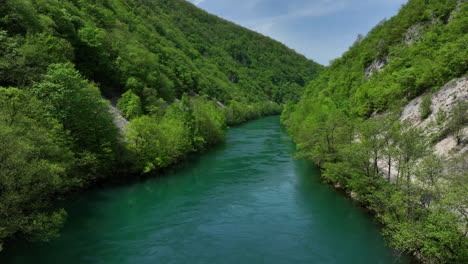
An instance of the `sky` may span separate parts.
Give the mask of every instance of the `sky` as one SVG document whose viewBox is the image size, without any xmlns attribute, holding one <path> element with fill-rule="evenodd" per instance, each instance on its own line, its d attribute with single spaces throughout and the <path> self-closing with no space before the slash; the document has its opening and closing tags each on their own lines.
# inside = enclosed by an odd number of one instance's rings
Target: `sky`
<svg viewBox="0 0 468 264">
<path fill-rule="evenodd" d="M 327 66 L 330 61 L 341 56 L 354 42 L 359 34 L 365 35 L 384 18 L 389 18 L 397 14 L 400 7 L 408 0 L 188 0 L 199 7 L 211 13 L 279 41 L 306 57 Z"/>
</svg>

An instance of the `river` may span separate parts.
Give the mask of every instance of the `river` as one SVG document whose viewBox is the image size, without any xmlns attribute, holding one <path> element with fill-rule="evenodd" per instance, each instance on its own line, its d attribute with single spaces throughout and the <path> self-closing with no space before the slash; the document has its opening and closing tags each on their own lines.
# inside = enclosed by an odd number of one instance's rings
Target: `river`
<svg viewBox="0 0 468 264">
<path fill-rule="evenodd" d="M 393 251 L 386 246 L 377 226 L 369 215 L 347 198 L 319 180 L 320 171 L 306 161 L 292 159 L 296 148 L 279 122 L 278 116 L 253 121 L 228 131 L 226 142 L 212 150 L 186 162 L 167 175 L 124 186 L 94 190 L 79 195 L 67 203 L 69 218 L 60 238 L 48 243 L 11 243 L 0 258 L 0 263 L 30 263 L 101 264 L 127 263 L 131 264 L 162 263 L 341 263 L 347 264 L 358 263 L 368 264 L 407 263 L 404 258 L 398 258 Z"/>
</svg>

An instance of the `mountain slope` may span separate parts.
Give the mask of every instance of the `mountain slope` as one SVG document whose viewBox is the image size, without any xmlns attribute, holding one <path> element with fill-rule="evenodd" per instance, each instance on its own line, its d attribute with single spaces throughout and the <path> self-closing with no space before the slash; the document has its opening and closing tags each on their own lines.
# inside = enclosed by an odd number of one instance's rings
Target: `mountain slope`
<svg viewBox="0 0 468 264">
<path fill-rule="evenodd" d="M 0 250 L 3 239 L 15 236 L 27 239 L 48 240 L 56 235 L 66 216 L 64 209 L 53 209 L 53 202 L 70 192 L 89 186 L 98 180 L 150 173 L 178 162 L 191 152 L 200 151 L 223 140 L 227 125 L 270 114 L 279 113 L 282 103 L 289 100 L 297 101 L 304 85 L 317 76 L 323 67 L 294 52 L 278 42 L 211 15 L 182 0 L 7 0 L 0 3 L 0 136 L 0 175 Z"/>
<path fill-rule="evenodd" d="M 227 102 L 232 99 L 241 100 L 247 98 L 251 101 L 272 100 L 279 102 L 298 97 L 302 86 L 316 76 L 321 66 L 292 51 L 280 43 L 209 14 L 182 0 L 122 1 L 115 0 L 95 1 L 16 1 L 8 0 L 0 9 L 2 16 L 0 24 L 9 38 L 7 42 L 13 42 L 19 47 L 8 54 L 28 69 L 12 71 L 8 64 L 2 67 L 4 71 L 9 70 L 9 74 L 2 74 L 1 85 L 5 86 L 26 84 L 39 79 L 48 64 L 56 62 L 72 61 L 85 77 L 98 83 L 106 97 L 122 93 L 134 84 L 154 90 L 169 103 L 176 97 L 180 98 L 183 92 L 194 92 Z M 21 61 L 21 57 L 26 57 L 26 62 Z"/>
<path fill-rule="evenodd" d="M 331 98 L 336 106 L 351 111 L 350 113 L 359 116 L 370 116 L 372 113 L 385 110 L 398 100 L 403 103 L 429 90 L 436 90 L 452 79 L 461 76 L 468 71 L 467 29 L 466 6 L 465 1 L 452 0 L 448 1 L 424 1 L 410 1 L 402 8 L 397 16 L 382 22 L 369 32 L 367 36 L 359 36 L 353 46 L 340 58 L 334 60 L 320 78 L 308 85 L 306 98 L 314 98 L 323 103 Z"/>
<path fill-rule="evenodd" d="M 468 189 L 467 154 L 468 108 L 466 100 L 468 85 L 466 78 L 468 67 L 468 5 L 466 1 L 446 0 L 410 0 L 395 17 L 380 23 L 365 36 L 359 36 L 355 44 L 340 58 L 333 61 L 318 78 L 310 83 L 298 104 L 288 104 L 283 112 L 282 119 L 298 144 L 299 155 L 312 160 L 323 169 L 323 180 L 347 191 L 349 195 L 374 211 L 378 220 L 385 225 L 384 232 L 391 246 L 406 253 L 413 254 L 426 263 L 465 263 L 468 258 L 468 226 L 466 193 Z"/>
</svg>

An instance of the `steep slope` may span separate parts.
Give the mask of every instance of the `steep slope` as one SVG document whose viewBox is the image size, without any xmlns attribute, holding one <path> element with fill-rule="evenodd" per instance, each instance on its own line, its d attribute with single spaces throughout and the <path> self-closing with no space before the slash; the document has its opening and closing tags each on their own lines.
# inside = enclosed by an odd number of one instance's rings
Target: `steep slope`
<svg viewBox="0 0 468 264">
<path fill-rule="evenodd" d="M 0 5 L 0 137 L 0 250 L 3 239 L 14 236 L 29 239 L 48 240 L 56 235 L 66 216 L 65 210 L 51 208 L 52 203 L 69 192 L 88 186 L 97 180 L 153 172 L 177 162 L 189 153 L 202 150 L 223 140 L 226 126 L 281 111 L 280 103 L 290 100 L 297 101 L 304 85 L 317 76 L 322 67 L 289 49 L 280 43 L 211 15 L 182 0 L 3 0 Z"/>
<path fill-rule="evenodd" d="M 186 4 L 182 1 L 165 0 L 162 8 L 169 11 L 169 16 L 172 22 L 187 36 L 189 41 L 198 51 L 201 55 L 213 59 L 230 81 L 239 84 L 245 92 L 254 90 L 256 94 L 248 94 L 254 98 L 258 91 L 262 91 L 271 99 L 278 102 L 284 102 L 288 100 L 297 100 L 302 93 L 301 87 L 316 77 L 321 67 L 315 63 L 307 60 L 283 45 L 259 34 L 244 29 L 228 21 L 221 21 L 216 17 L 203 12 L 199 12 L 196 7 Z"/>
<path fill-rule="evenodd" d="M 25 85 L 40 79 L 40 74 L 45 72 L 46 66 L 51 63 L 73 61 L 83 76 L 98 83 L 105 96 L 118 95 L 133 87 L 140 97 L 144 86 L 153 91 L 170 103 L 185 92 L 194 92 L 227 102 L 232 99 L 253 101 L 272 100 L 279 102 L 298 97 L 304 85 L 315 77 L 321 66 L 292 51 L 280 43 L 209 14 L 182 0 L 121 1 L 117 0 L 90 1 L 58 1 L 54 0 L 32 1 L 8 1 L 0 7 L 1 24 L 6 43 L 10 43 L 8 55 L 16 61 L 16 68 L 10 60 L 2 68 L 0 86 Z"/>
<path fill-rule="evenodd" d="M 287 104 L 282 119 L 298 144 L 299 155 L 311 159 L 323 169 L 323 180 L 345 190 L 353 197 L 375 212 L 377 219 L 385 225 L 384 232 L 391 246 L 416 256 L 425 263 L 465 263 L 468 258 L 468 226 L 466 193 L 468 189 L 468 155 L 466 151 L 467 141 L 468 112 L 467 101 L 468 85 L 466 78 L 468 67 L 468 5 L 466 1 L 446 0 L 410 0 L 395 17 L 380 23 L 365 36 L 359 36 L 353 46 L 340 58 L 335 60 L 319 77 L 308 85 L 304 95 L 298 104 Z"/>
<path fill-rule="evenodd" d="M 467 29 L 466 6 L 466 1 L 449 0 L 451 1 L 410 1 L 402 8 L 397 16 L 382 22 L 369 32 L 367 36 L 359 36 L 355 43 L 342 57 L 335 60 L 319 78 L 308 86 L 306 98 L 313 98 L 322 104 L 332 99 L 335 105 L 343 109 L 348 109 L 352 115 L 369 116 L 373 113 L 384 110 L 394 104 L 396 99 L 401 104 L 429 90 L 436 90 L 452 79 L 461 76 L 468 71 Z"/>
</svg>

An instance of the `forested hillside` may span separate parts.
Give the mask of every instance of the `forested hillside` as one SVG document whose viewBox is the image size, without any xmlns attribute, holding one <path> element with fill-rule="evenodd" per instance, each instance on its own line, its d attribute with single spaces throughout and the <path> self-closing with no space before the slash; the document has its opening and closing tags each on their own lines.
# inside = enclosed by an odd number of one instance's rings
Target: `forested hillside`
<svg viewBox="0 0 468 264">
<path fill-rule="evenodd" d="M 448 0 L 410 0 L 395 17 L 381 22 L 365 36 L 360 36 L 343 56 L 333 61 L 319 77 L 308 85 L 304 95 L 298 104 L 290 103 L 285 108 L 282 119 L 298 144 L 299 155 L 312 160 L 323 169 L 323 179 L 346 191 L 373 211 L 380 222 L 384 224 L 384 233 L 392 247 L 411 254 L 428 263 L 466 263 L 468 259 L 468 225 L 466 196 L 468 189 L 468 157 L 467 144 L 468 108 L 467 104 L 468 84 L 466 77 L 468 66 L 468 5 L 466 1 Z M 402 107 L 413 99 L 402 114 Z"/>
<path fill-rule="evenodd" d="M 316 77 L 323 67 L 277 42 L 209 14 L 182 0 L 1 0 L 0 6 L 0 249 L 4 239 L 14 236 L 29 239 L 48 240 L 56 235 L 66 216 L 66 211 L 52 208 L 55 201 L 71 191 L 88 186 L 98 179 L 153 172 L 175 163 L 191 152 L 202 150 L 222 140 L 227 125 L 280 112 L 282 102 L 298 100 L 304 85 Z M 111 102 L 119 109 L 111 108 Z"/>
<path fill-rule="evenodd" d="M 0 82 L 2 86 L 24 86 L 40 80 L 50 63 L 73 62 L 84 78 L 98 83 L 103 94 L 108 97 L 121 94 L 131 88 L 140 96 L 154 93 L 169 103 L 186 92 L 193 92 L 226 102 L 233 100 L 244 101 L 273 100 L 277 102 L 297 98 L 303 85 L 315 77 L 320 66 L 273 40 L 235 25 L 209 14 L 182 0 L 122 1 L 113 0 L 93 1 L 8 1 L 0 6 L 2 33 L 2 73 Z"/>
</svg>

